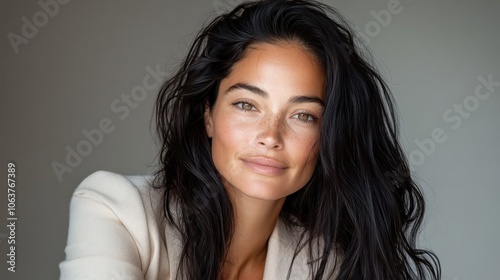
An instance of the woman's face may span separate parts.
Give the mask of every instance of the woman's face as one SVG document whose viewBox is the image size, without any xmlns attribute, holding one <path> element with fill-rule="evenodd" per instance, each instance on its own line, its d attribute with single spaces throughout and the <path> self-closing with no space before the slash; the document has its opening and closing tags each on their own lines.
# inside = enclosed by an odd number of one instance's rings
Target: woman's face
<svg viewBox="0 0 500 280">
<path fill-rule="evenodd" d="M 212 108 L 207 108 L 205 115 L 205 123 L 208 136 L 212 138 L 212 154 L 213 160 L 226 188 L 232 188 L 249 197 L 267 200 L 277 200 L 297 191 L 305 185 L 311 177 L 317 163 L 320 127 L 323 112 L 324 86 L 324 72 L 314 56 L 298 44 L 288 43 L 275 44 L 259 43 L 249 47 L 244 58 L 234 65 L 229 75 L 221 81 L 216 101 Z"/>
</svg>

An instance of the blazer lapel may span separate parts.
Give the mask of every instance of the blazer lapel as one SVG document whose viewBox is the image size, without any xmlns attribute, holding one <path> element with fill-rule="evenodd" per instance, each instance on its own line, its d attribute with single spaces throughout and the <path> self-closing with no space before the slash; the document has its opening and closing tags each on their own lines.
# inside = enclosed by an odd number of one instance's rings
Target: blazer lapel
<svg viewBox="0 0 500 280">
<path fill-rule="evenodd" d="M 300 232 L 298 231 L 288 230 L 284 223 L 279 219 L 269 239 L 263 280 L 286 280 L 290 269 L 290 265 L 292 261 Z M 295 259 L 293 264 L 293 268 L 290 273 L 290 280 L 304 280 L 310 278 L 310 269 L 307 263 L 307 250 L 303 249 L 299 253 Z"/>
</svg>

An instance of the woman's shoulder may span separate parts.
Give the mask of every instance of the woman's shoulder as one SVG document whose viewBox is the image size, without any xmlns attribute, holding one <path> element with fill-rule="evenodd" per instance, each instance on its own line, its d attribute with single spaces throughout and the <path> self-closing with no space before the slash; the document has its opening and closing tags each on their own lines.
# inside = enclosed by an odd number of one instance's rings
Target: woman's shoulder
<svg viewBox="0 0 500 280">
<path fill-rule="evenodd" d="M 142 196 L 149 192 L 151 188 L 152 180 L 153 179 L 151 175 L 124 175 L 112 172 L 111 171 L 99 170 L 87 176 L 78 186 L 75 190 L 74 195 L 80 195 L 88 193 L 106 197 L 111 195 L 118 201 L 125 199 L 131 199 L 130 194 L 133 197 L 137 195 Z"/>
<path fill-rule="evenodd" d="M 84 197 L 98 201 L 118 210 L 121 209 L 125 211 L 133 206 L 137 207 L 141 204 L 146 205 L 153 207 L 157 207 L 161 197 L 160 190 L 152 188 L 153 175 L 124 175 L 109 171 L 99 170 L 89 175 L 78 185 L 73 194 L 73 197 Z M 143 210 L 150 210 L 149 207 Z"/>
<path fill-rule="evenodd" d="M 155 279 L 168 274 L 169 267 L 161 264 L 168 260 L 165 244 L 165 225 L 161 217 L 160 205 L 161 197 L 159 190 L 152 188 L 152 176 L 144 175 L 127 176 L 107 171 L 97 171 L 86 177 L 75 190 L 71 199 L 70 208 L 70 219 L 68 237 L 68 243 L 65 250 L 67 258 L 60 264 L 61 274 L 61 279 L 90 278 L 123 278 L 116 275 L 148 276 L 144 279 Z"/>
<path fill-rule="evenodd" d="M 163 226 L 161 213 L 162 197 L 161 190 L 152 187 L 154 179 L 152 175 L 124 175 L 109 171 L 99 170 L 86 177 L 78 186 L 73 193 L 72 204 L 77 199 L 85 204 L 85 201 L 90 202 L 97 202 L 106 206 L 107 209 L 111 210 L 118 219 L 125 225 L 136 228 L 134 225 L 142 224 L 146 223 L 150 227 L 160 228 Z"/>
</svg>

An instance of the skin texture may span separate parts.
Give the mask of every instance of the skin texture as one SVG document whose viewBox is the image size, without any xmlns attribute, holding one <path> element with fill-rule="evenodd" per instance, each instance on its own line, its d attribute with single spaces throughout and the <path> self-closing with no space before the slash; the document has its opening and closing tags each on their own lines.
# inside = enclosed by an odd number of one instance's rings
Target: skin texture
<svg viewBox="0 0 500 280">
<path fill-rule="evenodd" d="M 297 191 L 305 185 L 311 177 L 317 163 L 318 151 L 318 140 L 323 109 L 322 101 L 324 97 L 324 72 L 314 56 L 299 44 L 291 42 L 270 43 L 260 43 L 249 46 L 244 57 L 234 65 L 229 75 L 221 81 L 216 102 L 211 109 L 207 106 L 204 118 L 208 136 L 212 139 L 212 154 L 213 160 L 232 202 L 235 212 L 235 229 L 228 252 L 228 260 L 223 269 L 223 279 L 261 279 L 264 270 L 267 242 L 275 226 L 286 196 Z"/>
<path fill-rule="evenodd" d="M 224 180 L 225 186 L 231 185 L 250 197 L 267 200 L 278 200 L 298 190 L 307 183 L 313 173 L 317 160 L 319 130 L 323 108 L 320 103 L 307 100 L 313 98 L 322 101 L 324 88 L 324 75 L 321 68 L 312 55 L 306 52 L 300 45 L 283 43 L 278 45 L 266 44 L 255 45 L 248 50 L 245 57 L 234 66 L 228 77 L 221 81 L 217 100 L 212 109 L 206 113 L 207 133 L 212 139 L 212 156 L 216 167 Z M 237 84 L 243 84 L 258 88 L 266 93 L 258 94 Z M 308 97 L 301 101 L 297 97 Z"/>
</svg>

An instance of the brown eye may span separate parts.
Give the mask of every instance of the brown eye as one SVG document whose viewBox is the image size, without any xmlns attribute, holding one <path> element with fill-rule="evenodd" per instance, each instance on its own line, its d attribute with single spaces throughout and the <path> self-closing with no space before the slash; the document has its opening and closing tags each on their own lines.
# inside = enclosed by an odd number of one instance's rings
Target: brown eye
<svg viewBox="0 0 500 280">
<path fill-rule="evenodd" d="M 255 110 L 255 107 L 250 103 L 242 101 L 237 102 L 234 103 L 232 104 L 241 110 L 244 111 L 250 111 Z"/>
<path fill-rule="evenodd" d="M 302 121 L 308 121 L 310 117 L 311 116 L 306 115 L 308 114 L 301 113 L 299 114 L 298 115 L 298 119 Z"/>
<path fill-rule="evenodd" d="M 313 116 L 313 115 L 306 113 L 297 113 L 297 114 L 293 116 L 299 121 L 306 123 L 314 122 L 316 121 L 316 117 Z"/>
<path fill-rule="evenodd" d="M 247 103 L 243 103 L 242 105 L 242 109 L 247 110 L 252 110 L 253 108 L 253 106 L 251 104 Z"/>
</svg>

